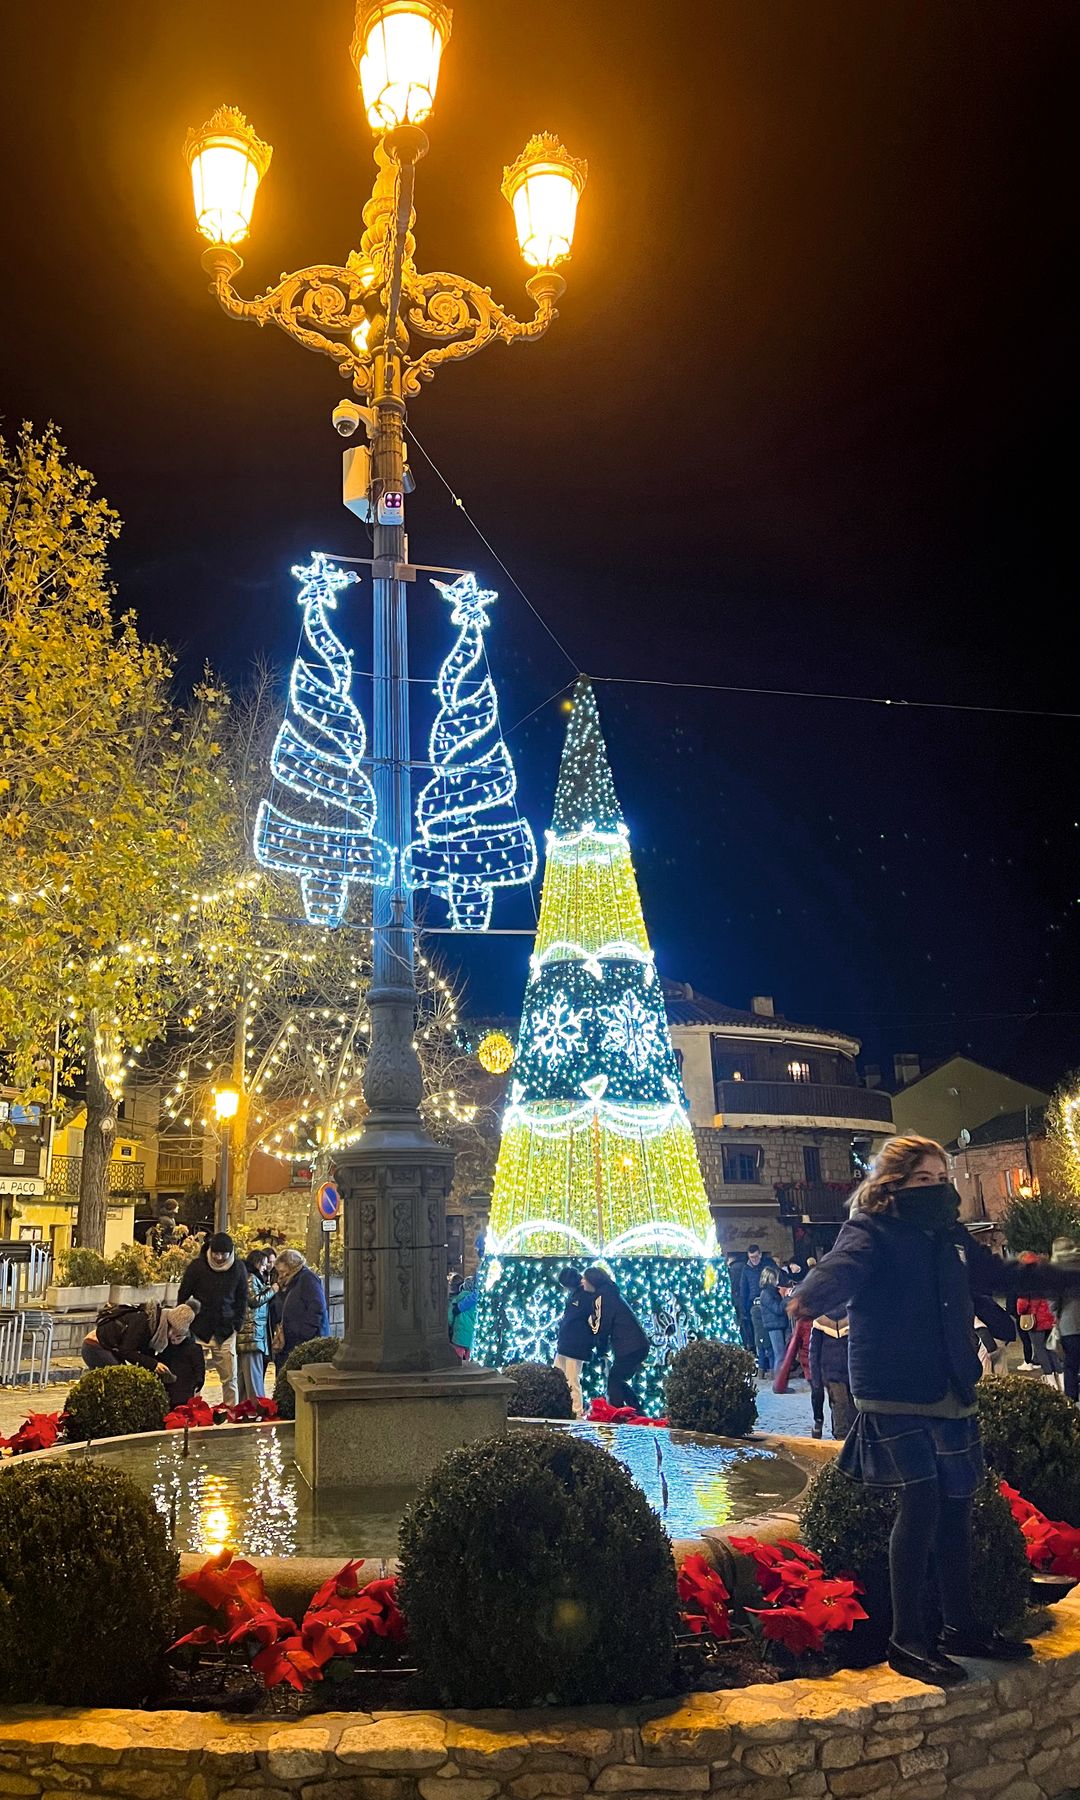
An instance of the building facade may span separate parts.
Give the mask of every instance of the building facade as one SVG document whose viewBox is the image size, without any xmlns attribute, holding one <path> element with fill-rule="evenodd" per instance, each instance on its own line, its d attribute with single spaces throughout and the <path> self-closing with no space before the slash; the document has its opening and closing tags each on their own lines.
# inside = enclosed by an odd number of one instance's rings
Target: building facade
<svg viewBox="0 0 1080 1800">
<path fill-rule="evenodd" d="M 944 1145 L 961 1140 L 962 1132 L 972 1133 L 995 1118 L 1027 1108 L 1045 1108 L 1050 1098 L 1046 1093 L 965 1056 L 957 1054 L 923 1072 L 916 1056 L 895 1058 L 895 1082 L 892 1100 L 896 1131 L 927 1136 Z"/>
<path fill-rule="evenodd" d="M 997 1223 L 1010 1203 L 1054 1190 L 1049 1175 L 1045 1114 L 1043 1107 L 1028 1106 L 1015 1112 L 999 1114 L 970 1131 L 967 1143 L 954 1142 L 948 1145 L 951 1177 L 961 1196 L 961 1220 L 970 1225 Z"/>
<path fill-rule="evenodd" d="M 864 1086 L 856 1068 L 860 1042 L 847 1034 L 796 1024 L 776 1013 L 772 997 L 757 996 L 746 1013 L 700 995 L 687 984 L 664 981 L 667 1010 L 719 1242 L 727 1254 L 741 1254 L 754 1241 L 781 1257 L 819 1253 L 834 1240 L 854 1182 L 871 1154 L 893 1129 L 890 1095 Z"/>
</svg>

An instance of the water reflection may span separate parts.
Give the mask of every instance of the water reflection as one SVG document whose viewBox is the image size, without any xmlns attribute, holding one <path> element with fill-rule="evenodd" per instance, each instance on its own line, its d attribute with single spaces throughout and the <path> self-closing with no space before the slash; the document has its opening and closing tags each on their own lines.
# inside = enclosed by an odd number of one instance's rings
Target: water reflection
<svg viewBox="0 0 1080 1800">
<path fill-rule="evenodd" d="M 89 1451 L 145 1485 L 162 1515 L 173 1523 L 178 1548 L 208 1555 L 227 1547 L 251 1555 L 276 1556 L 308 1555 L 388 1557 L 396 1554 L 398 1525 L 411 1493 L 403 1488 L 366 1495 L 362 1506 L 353 1494 L 311 1493 L 293 1463 L 294 1427 L 279 1425 L 191 1434 L 189 1456 L 184 1457 L 182 1434 Z M 602 1448 L 625 1465 L 673 1537 L 692 1536 L 705 1527 L 730 1526 L 772 1506 L 790 1502 L 803 1486 L 803 1475 L 789 1459 L 761 1448 L 704 1444 L 684 1434 L 640 1428 L 581 1424 L 567 1429 Z"/>
</svg>

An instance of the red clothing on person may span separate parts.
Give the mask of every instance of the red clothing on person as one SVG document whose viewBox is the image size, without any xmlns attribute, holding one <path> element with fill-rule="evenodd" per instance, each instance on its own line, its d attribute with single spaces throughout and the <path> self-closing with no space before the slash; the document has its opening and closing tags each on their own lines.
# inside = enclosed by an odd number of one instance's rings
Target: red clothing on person
<svg viewBox="0 0 1080 1800">
<path fill-rule="evenodd" d="M 1055 1317 L 1048 1301 L 1042 1298 L 1030 1298 L 1018 1297 L 1015 1303 L 1018 1318 L 1033 1317 L 1034 1323 L 1024 1329 L 1050 1333 L 1054 1326 Z"/>
</svg>

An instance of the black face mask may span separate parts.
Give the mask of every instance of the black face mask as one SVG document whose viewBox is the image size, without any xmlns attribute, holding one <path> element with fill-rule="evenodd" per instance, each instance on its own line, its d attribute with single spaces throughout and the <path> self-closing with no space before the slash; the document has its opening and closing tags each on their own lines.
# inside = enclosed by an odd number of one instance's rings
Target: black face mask
<svg viewBox="0 0 1080 1800">
<path fill-rule="evenodd" d="M 894 1207 L 898 1217 L 926 1231 L 941 1231 L 950 1229 L 958 1222 L 961 1200 L 958 1192 L 951 1182 L 936 1183 L 897 1191 L 894 1196 Z"/>
</svg>

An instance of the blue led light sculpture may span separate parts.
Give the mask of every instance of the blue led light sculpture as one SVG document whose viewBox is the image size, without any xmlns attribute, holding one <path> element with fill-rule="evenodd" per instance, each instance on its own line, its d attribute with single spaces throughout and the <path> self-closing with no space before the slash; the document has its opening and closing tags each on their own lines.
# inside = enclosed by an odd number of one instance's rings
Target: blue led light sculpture
<svg viewBox="0 0 1080 1800">
<path fill-rule="evenodd" d="M 299 876 L 305 916 L 311 925 L 338 926 L 346 916 L 351 883 L 388 884 L 393 871 L 393 853 L 387 844 L 374 835 L 376 804 L 373 786 L 362 766 L 366 744 L 364 720 L 351 695 L 352 659 L 329 625 L 326 611 L 336 609 L 335 593 L 359 578 L 338 568 L 323 553 L 314 552 L 310 566 L 294 566 L 292 572 L 302 585 L 297 601 L 304 609 L 303 633 L 317 664 L 298 656 L 291 674 L 287 715 L 276 737 L 270 760 L 273 777 L 305 804 L 300 817 L 287 816 L 269 799 L 260 804 L 253 843 L 256 858 L 264 867 Z"/>
<path fill-rule="evenodd" d="M 512 760 L 499 728 L 497 697 L 489 674 L 476 678 L 484 653 L 483 634 L 490 621 L 485 605 L 497 599 L 495 592 L 479 590 L 471 572 L 451 584 L 432 582 L 452 607 L 452 622 L 459 627 L 458 637 L 441 668 L 436 691 L 441 703 L 430 737 L 429 758 L 434 772 L 417 797 L 416 816 L 420 835 L 406 850 L 405 878 L 413 887 L 427 889 L 447 901 L 454 930 L 486 931 L 490 921 L 494 888 L 528 883 L 537 869 L 536 845 L 529 824 L 515 813 L 501 822 L 480 816 L 511 805 L 518 785 Z"/>
</svg>

